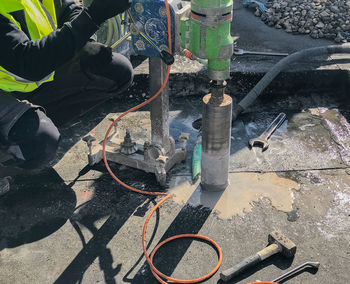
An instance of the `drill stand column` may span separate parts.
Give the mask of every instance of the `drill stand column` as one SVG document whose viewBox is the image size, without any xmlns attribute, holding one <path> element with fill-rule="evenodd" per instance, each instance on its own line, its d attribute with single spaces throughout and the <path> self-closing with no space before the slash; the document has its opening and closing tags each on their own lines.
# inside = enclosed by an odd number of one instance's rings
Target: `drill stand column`
<svg viewBox="0 0 350 284">
<path fill-rule="evenodd" d="M 167 84 L 162 93 L 151 104 L 150 119 L 151 117 L 151 142 L 147 141 L 142 145 L 134 143 L 128 130 L 122 142 L 116 137 L 115 133 L 110 136 L 108 145 L 106 149 L 107 160 L 113 162 L 155 174 L 158 182 L 161 186 L 165 186 L 166 182 L 166 175 L 169 170 L 177 164 L 183 162 L 186 158 L 186 144 L 190 134 L 182 133 L 179 138 L 182 143 L 180 150 L 175 148 L 175 140 L 169 135 L 169 86 Z M 166 75 L 167 67 L 160 58 L 154 58 L 150 57 L 149 62 L 150 86 L 151 94 L 155 94 L 160 88 Z M 96 140 L 93 136 L 88 136 L 83 139 L 87 144 L 89 148 L 89 153 L 88 157 L 90 166 L 98 163 L 103 160 L 101 143 L 97 145 L 92 144 Z"/>
</svg>

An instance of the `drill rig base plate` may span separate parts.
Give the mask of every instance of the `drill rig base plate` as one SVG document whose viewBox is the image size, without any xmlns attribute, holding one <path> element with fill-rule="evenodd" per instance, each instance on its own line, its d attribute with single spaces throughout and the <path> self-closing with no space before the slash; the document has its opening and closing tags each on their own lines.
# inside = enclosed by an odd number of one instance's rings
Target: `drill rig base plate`
<svg viewBox="0 0 350 284">
<path fill-rule="evenodd" d="M 114 134 L 109 137 L 109 142 L 106 148 L 106 157 L 108 161 L 120 164 L 147 172 L 148 173 L 155 173 L 158 183 L 162 186 L 166 186 L 166 174 L 176 165 L 186 160 L 186 146 L 189 135 L 184 133 L 180 135 L 180 139 L 182 142 L 182 147 L 179 149 L 175 149 L 175 142 L 172 137 L 170 140 L 171 149 L 167 154 L 161 146 L 147 142 L 143 145 L 139 144 L 135 144 L 137 151 L 129 155 L 124 154 L 121 152 L 123 140 L 117 137 Z M 88 156 L 89 164 L 91 166 L 95 165 L 103 160 L 103 155 L 102 148 L 103 142 L 99 143 L 100 144 L 90 146 L 90 152 Z M 90 142 L 94 142 L 91 139 Z"/>
</svg>

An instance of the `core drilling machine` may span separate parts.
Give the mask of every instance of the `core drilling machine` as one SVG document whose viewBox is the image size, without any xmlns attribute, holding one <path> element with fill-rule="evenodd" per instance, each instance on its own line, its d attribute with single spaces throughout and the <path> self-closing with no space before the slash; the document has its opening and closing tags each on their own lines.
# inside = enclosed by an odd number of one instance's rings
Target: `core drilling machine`
<svg viewBox="0 0 350 284">
<path fill-rule="evenodd" d="M 222 191 L 228 186 L 228 172 L 230 152 L 232 101 L 231 97 L 225 94 L 226 81 L 230 76 L 230 60 L 233 53 L 233 39 L 230 33 L 230 29 L 232 18 L 233 0 L 191 0 L 193 1 L 168 0 L 170 9 L 171 23 L 167 22 L 164 0 L 133 0 L 131 8 L 128 13 L 129 33 L 121 39 L 124 40 L 131 36 L 131 46 L 135 53 L 150 57 L 149 63 L 151 92 L 157 91 L 162 84 L 167 64 L 172 64 L 171 55 L 167 53 L 168 49 L 168 25 L 171 25 L 173 48 L 172 53 L 182 51 L 192 59 L 207 60 L 211 92 L 203 97 L 202 142 L 202 168 L 201 183 L 204 190 L 213 191 Z M 161 185 L 165 184 L 166 172 L 177 163 L 183 161 L 186 156 L 185 148 L 188 137 L 184 133 L 180 137 L 183 148 L 176 150 L 174 140 L 169 134 L 168 88 L 164 88 L 162 94 L 151 105 L 151 115 L 152 141 L 137 146 L 132 140 L 128 130 L 123 140 L 119 147 L 110 147 L 107 151 L 107 159 L 125 165 L 155 173 L 158 181 Z M 92 165 L 102 160 L 102 152 L 100 144 L 95 150 L 91 148 L 92 137 L 85 139 L 90 147 L 89 162 Z"/>
<path fill-rule="evenodd" d="M 202 189 L 210 191 L 220 191 L 226 189 L 228 182 L 228 177 L 230 150 L 232 115 L 232 99 L 229 95 L 225 94 L 226 81 L 230 76 L 230 60 L 233 54 L 233 39 L 230 33 L 233 12 L 233 0 L 192 0 L 190 17 L 181 19 L 181 45 L 192 58 L 207 59 L 211 93 L 204 96 L 203 101 L 202 126 L 202 148 L 201 181 Z"/>
</svg>

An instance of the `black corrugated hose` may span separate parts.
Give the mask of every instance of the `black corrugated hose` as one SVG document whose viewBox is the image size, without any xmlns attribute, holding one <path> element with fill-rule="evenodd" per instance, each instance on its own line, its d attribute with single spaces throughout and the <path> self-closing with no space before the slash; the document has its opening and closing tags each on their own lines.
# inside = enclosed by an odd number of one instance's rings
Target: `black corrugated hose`
<svg viewBox="0 0 350 284">
<path fill-rule="evenodd" d="M 258 83 L 236 106 L 233 110 L 233 122 L 237 118 L 239 114 L 248 108 L 262 93 L 271 82 L 281 72 L 287 68 L 290 64 L 298 61 L 304 58 L 310 58 L 316 56 L 336 54 L 350 54 L 350 44 L 344 44 L 342 45 L 334 45 L 305 49 L 294 53 L 284 58 L 277 63 Z M 350 56 L 349 59 L 350 62 Z"/>
</svg>

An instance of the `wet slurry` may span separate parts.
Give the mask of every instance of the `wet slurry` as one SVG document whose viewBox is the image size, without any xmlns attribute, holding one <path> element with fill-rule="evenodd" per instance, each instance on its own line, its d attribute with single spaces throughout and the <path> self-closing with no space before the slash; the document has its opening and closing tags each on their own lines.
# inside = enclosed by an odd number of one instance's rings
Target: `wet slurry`
<svg viewBox="0 0 350 284">
<path fill-rule="evenodd" d="M 176 185 L 172 187 L 170 192 L 172 193 L 174 201 L 180 204 L 184 204 L 188 203 L 195 207 L 201 205 L 212 209 L 217 212 L 219 218 L 227 219 L 236 216 L 243 216 L 247 213 L 251 212 L 253 205 L 263 198 L 267 199 L 271 202 L 271 206 L 283 212 L 291 212 L 294 199 L 294 191 L 298 191 L 298 186 L 297 182 L 287 179 L 278 177 L 275 173 L 267 173 L 263 174 L 251 173 L 232 173 L 229 177 L 229 184 L 227 189 L 222 192 L 207 192 L 202 190 L 199 183 L 197 183 L 191 186 L 189 180 L 175 180 Z"/>
</svg>

